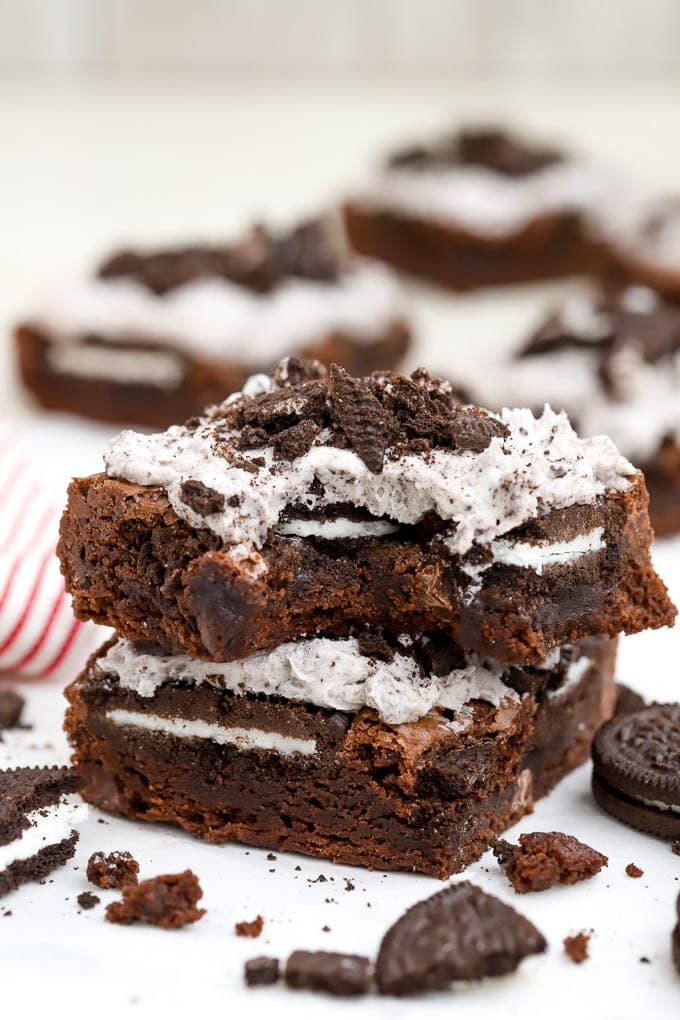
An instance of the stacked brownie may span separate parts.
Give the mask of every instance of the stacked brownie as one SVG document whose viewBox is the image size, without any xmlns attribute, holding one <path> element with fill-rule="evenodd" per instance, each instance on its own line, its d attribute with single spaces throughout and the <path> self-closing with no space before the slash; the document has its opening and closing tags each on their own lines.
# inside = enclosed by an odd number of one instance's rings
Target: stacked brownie
<svg viewBox="0 0 680 1020">
<path fill-rule="evenodd" d="M 272 370 L 282 355 L 292 352 L 339 364 L 358 374 L 398 365 L 409 344 L 410 332 L 398 286 L 388 269 L 369 260 L 350 257 L 339 231 L 329 219 L 309 221 L 285 233 L 274 233 L 260 226 L 232 245 L 187 247 L 143 253 L 124 251 L 107 260 L 93 277 L 59 289 L 44 298 L 16 330 L 17 357 L 22 380 L 42 406 L 111 422 L 162 428 L 199 412 L 241 387 L 253 372 Z"/>
<path fill-rule="evenodd" d="M 419 371 L 408 378 L 389 371 L 355 379 L 342 369 L 289 358 L 204 415 L 153 437 L 125 431 L 108 448 L 105 473 L 73 481 L 62 525 L 60 557 L 77 613 L 118 630 L 68 690 L 67 727 L 87 801 L 131 818 L 170 822 L 213 842 L 233 840 L 373 867 L 406 869 L 444 876 L 461 869 L 587 755 L 593 730 L 613 712 L 615 635 L 670 624 L 676 613 L 650 563 L 646 488 L 642 477 L 606 438 L 579 439 L 564 415 L 514 410 L 497 415 L 457 404 L 450 386 Z"/>
</svg>

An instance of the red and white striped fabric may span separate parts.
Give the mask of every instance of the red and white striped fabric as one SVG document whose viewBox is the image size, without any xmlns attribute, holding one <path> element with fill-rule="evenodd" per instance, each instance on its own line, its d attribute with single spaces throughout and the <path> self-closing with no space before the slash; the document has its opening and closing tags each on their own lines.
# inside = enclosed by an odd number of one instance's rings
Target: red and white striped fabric
<svg viewBox="0 0 680 1020">
<path fill-rule="evenodd" d="M 55 552 L 64 493 L 51 491 L 31 464 L 7 423 L 0 419 L 0 675 L 37 679 L 78 670 L 96 644 L 98 627 L 76 621 L 72 612 L 70 597 L 66 592 Z"/>
</svg>

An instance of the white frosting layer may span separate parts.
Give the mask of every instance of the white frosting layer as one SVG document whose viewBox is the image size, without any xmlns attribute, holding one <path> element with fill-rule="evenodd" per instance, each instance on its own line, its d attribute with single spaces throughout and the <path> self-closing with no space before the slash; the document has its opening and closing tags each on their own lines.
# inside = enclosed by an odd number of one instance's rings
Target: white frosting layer
<svg viewBox="0 0 680 1020">
<path fill-rule="evenodd" d="M 615 380 L 616 397 L 602 387 L 598 373 L 599 352 L 596 348 L 569 348 L 521 358 L 479 371 L 478 381 L 473 383 L 479 400 L 493 406 L 508 404 L 534 405 L 545 400 L 553 406 L 565 410 L 578 424 L 579 432 L 586 436 L 608 435 L 625 456 L 642 465 L 655 454 L 664 438 L 671 436 L 680 442 L 680 354 L 663 358 L 654 363 L 647 362 L 634 343 L 630 343 L 611 358 L 609 368 Z M 655 296 L 647 288 L 632 288 L 627 293 L 631 310 L 642 310 Z M 592 311 L 591 322 L 597 319 L 591 299 L 580 298 L 580 324 L 588 321 L 585 307 L 589 302 Z M 566 305 L 566 319 L 568 324 L 573 304 Z"/>
<path fill-rule="evenodd" d="M 313 755 L 316 750 L 316 740 L 307 740 L 293 737 L 272 731 L 265 731 L 257 728 L 225 727 L 204 721 L 162 717 L 154 714 L 115 709 L 107 712 L 106 717 L 118 726 L 131 726 L 154 732 L 160 732 L 184 739 L 206 739 L 222 745 L 234 745 L 243 750 L 261 749 L 274 751 L 283 755 L 301 754 L 307 756 Z"/>
<path fill-rule="evenodd" d="M 381 537 L 394 533 L 399 530 L 397 526 L 388 521 L 356 521 L 341 517 L 325 521 L 302 519 L 292 519 L 276 526 L 276 533 L 280 535 L 304 538 L 309 537 L 315 537 L 329 540 L 340 539 L 350 539 L 372 537 Z"/>
<path fill-rule="evenodd" d="M 218 360 L 228 358 L 251 365 L 268 365 L 333 331 L 348 332 L 358 342 L 371 343 L 383 335 L 387 326 L 404 311 L 395 276 L 377 263 L 361 261 L 333 283 L 291 278 L 269 293 L 258 294 L 221 278 L 200 278 L 159 296 L 131 278 L 89 279 L 46 296 L 28 318 L 36 327 L 47 333 L 52 341 L 71 341 L 89 333 L 112 341 L 118 339 L 146 340 L 169 345 L 189 354 Z"/>
<path fill-rule="evenodd" d="M 661 196 L 647 192 L 636 186 L 617 202 L 607 204 L 599 214 L 598 229 L 604 238 L 620 254 L 649 269 L 680 275 L 680 204 L 675 196 Z M 649 229 L 649 222 L 654 221 L 654 229 Z"/>
<path fill-rule="evenodd" d="M 0 872 L 15 862 L 28 860 L 46 847 L 57 844 L 69 837 L 73 829 L 87 817 L 88 810 L 86 805 L 65 798 L 60 804 L 50 806 L 31 812 L 26 816 L 30 826 L 15 840 L 0 847 Z"/>
<path fill-rule="evenodd" d="M 125 347 L 116 348 L 73 342 L 49 345 L 46 352 L 47 362 L 54 373 L 92 379 L 102 379 L 129 384 L 140 383 L 163 389 L 173 389 L 180 385 L 185 375 L 183 360 L 171 351 L 140 349 Z"/>
<path fill-rule="evenodd" d="M 357 204 L 463 227 L 480 236 L 498 237 L 514 234 L 535 218 L 545 214 L 573 211 L 588 213 L 610 198 L 612 190 L 612 174 L 590 163 L 573 161 L 553 164 L 526 176 L 510 177 L 487 168 L 475 166 L 457 166 L 422 169 L 390 168 L 381 171 L 363 185 L 352 200 Z"/>
<path fill-rule="evenodd" d="M 559 687 L 548 692 L 548 698 L 555 698 L 560 697 L 573 686 L 577 685 L 591 666 L 593 665 L 592 660 L 585 655 L 569 664 L 563 683 Z"/>
<path fill-rule="evenodd" d="M 364 707 L 373 708 L 386 723 L 395 724 L 416 721 L 437 706 L 464 716 L 469 715 L 469 702 L 475 698 L 497 706 L 505 699 L 516 701 L 519 695 L 502 681 L 504 667 L 471 655 L 468 665 L 445 676 L 423 678 L 413 658 L 397 653 L 391 662 L 383 662 L 361 654 L 356 639 L 313 638 L 305 641 L 285 643 L 272 650 L 227 663 L 215 663 L 183 656 L 156 656 L 137 653 L 129 642 L 119 639 L 96 663 L 100 669 L 117 677 L 121 685 L 143 697 L 152 697 L 163 683 L 177 679 L 196 685 L 206 683 L 239 694 L 260 693 L 313 704 L 327 709 L 355 712 Z"/>
<path fill-rule="evenodd" d="M 163 433 L 148 436 L 125 430 L 110 444 L 105 457 L 107 474 L 138 484 L 163 486 L 176 513 L 194 527 L 208 527 L 223 539 L 234 559 L 247 560 L 258 569 L 258 550 L 287 507 L 300 501 L 311 509 L 344 502 L 366 509 L 372 516 L 412 525 L 431 511 L 452 525 L 445 541 L 453 554 L 465 555 L 474 542 L 486 545 L 514 528 L 552 510 L 579 504 L 591 504 L 608 491 L 627 489 L 634 470 L 606 436 L 580 440 L 566 418 L 547 407 L 538 419 L 527 409 L 504 410 L 499 417 L 509 428 L 508 438 L 495 437 L 482 453 L 436 449 L 426 457 L 411 454 L 392 459 L 387 456 L 381 473 L 372 473 L 354 451 L 314 444 L 305 455 L 290 462 L 275 461 L 271 447 L 256 451 L 266 462 L 255 474 L 233 465 L 213 451 L 209 421 L 205 419 L 194 433 L 177 426 Z M 183 503 L 180 497 L 182 482 L 194 478 L 226 496 L 224 510 L 204 518 Z M 323 486 L 323 497 L 311 491 L 317 481 Z M 229 505 L 233 496 L 238 496 L 238 506 Z"/>
<path fill-rule="evenodd" d="M 542 543 L 532 544 L 524 542 L 513 542 L 503 539 L 492 542 L 491 547 L 494 563 L 531 569 L 540 575 L 546 567 L 571 563 L 588 554 L 602 550 L 605 546 L 603 527 L 598 527 L 588 532 L 580 534 L 569 540 L 550 543 Z"/>
</svg>

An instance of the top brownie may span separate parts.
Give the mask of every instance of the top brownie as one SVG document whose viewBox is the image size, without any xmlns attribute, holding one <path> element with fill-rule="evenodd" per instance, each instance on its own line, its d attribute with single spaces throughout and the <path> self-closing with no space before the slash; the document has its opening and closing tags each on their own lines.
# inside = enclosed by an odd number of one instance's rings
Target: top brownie
<svg viewBox="0 0 680 1020">
<path fill-rule="evenodd" d="M 272 376 L 254 376 L 243 390 L 198 418 L 151 437 L 127 431 L 112 442 L 106 456 L 106 474 L 73 481 L 62 525 L 60 557 L 77 614 L 114 626 L 127 638 L 153 640 L 168 649 L 224 662 L 308 634 L 343 635 L 364 624 L 400 633 L 443 630 L 465 647 L 509 663 L 539 663 L 556 646 L 591 635 L 634 631 L 671 623 L 676 612 L 649 561 L 650 532 L 644 480 L 605 437 L 580 440 L 565 417 L 546 409 L 538 419 L 528 410 L 505 410 L 499 415 L 457 404 L 452 388 L 421 370 L 408 377 L 386 372 L 358 380 L 335 365 L 327 375 L 319 364 L 285 358 Z"/>
</svg>

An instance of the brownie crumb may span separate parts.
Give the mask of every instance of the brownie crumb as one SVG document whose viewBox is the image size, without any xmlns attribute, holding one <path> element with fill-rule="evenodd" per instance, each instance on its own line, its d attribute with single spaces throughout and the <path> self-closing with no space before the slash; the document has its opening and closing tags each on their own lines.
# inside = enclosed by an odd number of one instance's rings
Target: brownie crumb
<svg viewBox="0 0 680 1020">
<path fill-rule="evenodd" d="M 589 942 L 592 934 L 585 931 L 581 931 L 575 935 L 565 937 L 563 943 L 565 952 L 574 963 L 579 964 L 583 963 L 589 956 Z"/>
<path fill-rule="evenodd" d="M 680 855 L 680 840 L 674 840 L 671 845 L 672 852 L 677 855 Z"/>
<path fill-rule="evenodd" d="M 639 959 L 639 962 L 645 964 L 649 964 L 652 962 L 649 958 L 645 956 L 641 956 Z"/>
<path fill-rule="evenodd" d="M 112 923 L 127 924 L 138 922 L 146 923 L 168 930 L 182 927 L 187 924 L 197 922 L 207 911 L 196 906 L 203 894 L 197 876 L 190 870 L 186 870 L 182 873 L 163 875 L 123 887 L 121 900 L 108 905 L 106 909 L 106 920 Z"/>
<path fill-rule="evenodd" d="M 327 933 L 331 932 L 331 930 L 330 926 L 326 925 L 324 925 L 321 930 L 323 931 L 321 932 Z"/>
<path fill-rule="evenodd" d="M 629 863 L 625 868 L 625 872 L 629 877 L 634 878 L 639 878 L 644 875 L 644 871 L 637 866 L 637 865 L 633 863 Z"/>
<path fill-rule="evenodd" d="M 345 891 L 348 892 L 354 891 L 356 887 L 354 882 L 350 879 L 348 877 L 345 881 Z"/>
<path fill-rule="evenodd" d="M 15 689 L 0 689 L 0 731 L 7 729 L 11 729 L 19 725 L 22 712 L 25 704 L 25 700 Z"/>
<path fill-rule="evenodd" d="M 319 874 L 316 879 L 308 879 L 309 884 L 313 884 L 324 883 L 328 881 L 327 877 L 323 874 Z"/>
<path fill-rule="evenodd" d="M 128 851 L 114 851 L 108 854 L 98 850 L 90 856 L 87 866 L 87 879 L 94 885 L 102 889 L 120 889 L 126 886 L 136 884 L 138 880 L 139 864 Z"/>
<path fill-rule="evenodd" d="M 90 910 L 100 903 L 100 898 L 89 891 L 85 891 L 78 895 L 77 900 L 80 907 L 85 910 Z"/>
<path fill-rule="evenodd" d="M 286 964 L 285 980 L 288 987 L 296 989 L 307 989 L 324 992 L 336 996 L 356 996 L 364 994 L 369 990 L 371 979 L 371 965 L 369 960 L 362 956 L 329 952 L 310 952 L 298 950 L 292 953 Z"/>
<path fill-rule="evenodd" d="M 244 969 L 244 976 L 245 982 L 248 987 L 254 987 L 272 985 L 278 982 L 280 975 L 280 970 L 279 959 L 272 957 L 262 956 L 246 961 Z"/>
<path fill-rule="evenodd" d="M 243 921 L 235 923 L 234 929 L 237 936 L 255 938 L 259 937 L 263 929 L 264 923 L 263 916 L 258 914 L 256 918 L 252 921 Z"/>
<path fill-rule="evenodd" d="M 269 852 L 265 858 L 269 861 L 276 861 L 277 859 L 277 855 L 272 852 Z"/>
<path fill-rule="evenodd" d="M 572 836 L 557 832 L 537 832 L 519 835 L 519 845 L 496 839 L 491 845 L 494 853 L 508 879 L 516 892 L 523 893 L 546 890 L 556 884 L 569 885 L 592 877 L 608 864 L 608 858 Z"/>
</svg>

